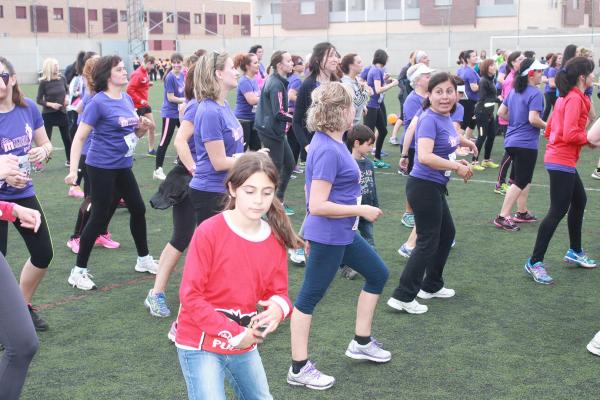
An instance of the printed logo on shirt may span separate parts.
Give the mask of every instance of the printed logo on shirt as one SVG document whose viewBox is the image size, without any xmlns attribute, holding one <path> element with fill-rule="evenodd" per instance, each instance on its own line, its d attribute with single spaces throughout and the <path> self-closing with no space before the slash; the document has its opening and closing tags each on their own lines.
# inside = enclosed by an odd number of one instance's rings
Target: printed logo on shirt
<svg viewBox="0 0 600 400">
<path fill-rule="evenodd" d="M 457 135 L 453 135 L 448 137 L 450 138 L 448 139 L 450 146 L 454 147 L 458 146 L 458 145 L 460 141 L 459 137 Z"/>
<path fill-rule="evenodd" d="M 127 118 L 123 117 L 119 117 L 118 122 L 120 126 L 124 128 L 127 127 L 133 126 L 137 126 L 139 122 L 139 117 L 136 115 L 135 117 L 131 117 Z"/>
<path fill-rule="evenodd" d="M 256 311 L 248 314 L 244 314 L 238 309 L 221 309 L 217 308 L 214 310 L 223 314 L 231 320 L 242 326 L 247 327 L 250 323 L 253 316 L 257 315 Z"/>
<path fill-rule="evenodd" d="M 0 144 L 2 147 L 3 151 L 7 153 L 17 148 L 25 147 L 29 149 L 33 135 L 33 130 L 27 122 L 25 125 L 25 135 L 20 136 L 12 139 L 6 138 L 1 138 Z"/>
<path fill-rule="evenodd" d="M 241 126 L 237 126 L 239 127 L 232 128 L 232 133 L 235 141 L 238 141 L 243 138 L 243 129 Z"/>
</svg>

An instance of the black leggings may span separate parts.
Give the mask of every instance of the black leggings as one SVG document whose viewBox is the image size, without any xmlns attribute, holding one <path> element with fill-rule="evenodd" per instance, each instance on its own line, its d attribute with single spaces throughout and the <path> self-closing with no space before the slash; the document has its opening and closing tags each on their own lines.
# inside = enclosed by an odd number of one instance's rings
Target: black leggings
<svg viewBox="0 0 600 400">
<path fill-rule="evenodd" d="M 78 127 L 77 118 L 78 120 L 78 115 L 77 111 L 72 110 L 68 110 L 67 113 L 68 128 L 69 136 L 72 143 L 73 140 Z"/>
<path fill-rule="evenodd" d="M 45 269 L 49 266 L 53 258 L 53 252 L 52 243 L 46 219 L 40 204 L 35 196 L 26 198 L 13 200 L 9 200 L 16 204 L 39 211 L 41 215 L 41 224 L 37 233 L 30 229 L 21 227 L 19 219 L 13 223 L 13 224 L 23 239 L 30 255 L 31 262 L 36 268 Z M 8 235 L 8 221 L 0 221 L 0 251 L 5 257 L 7 253 Z"/>
<path fill-rule="evenodd" d="M 496 134 L 496 123 L 493 114 L 482 113 L 477 115 L 477 124 L 479 127 L 480 132 L 476 142 L 476 145 L 479 153 L 480 153 L 484 143 L 485 142 L 484 160 L 490 160 L 495 138 Z M 474 156 L 472 161 L 476 161 L 480 158 Z"/>
<path fill-rule="evenodd" d="M 507 151 L 505 151 L 503 155 L 502 162 L 501 160 L 497 181 L 496 186 L 499 186 L 505 183 L 506 183 L 506 177 L 508 173 L 509 168 L 511 167 L 512 161 L 511 157 Z"/>
<path fill-rule="evenodd" d="M 459 101 L 460 104 L 463 105 L 464 111 L 463 121 L 461 123 L 461 129 L 465 130 L 468 128 L 475 129 L 476 125 L 475 112 L 476 101 L 467 99 L 464 99 Z"/>
<path fill-rule="evenodd" d="M 582 251 L 581 240 L 583 219 L 587 198 L 583 184 L 577 172 L 571 173 L 553 170 L 548 170 L 550 181 L 550 207 L 548 213 L 539 226 L 537 238 L 531 259 L 532 264 L 539 261 L 543 261 L 546 251 L 558 225 L 568 212 L 568 228 L 570 244 L 570 248 L 579 253 Z"/>
<path fill-rule="evenodd" d="M 69 133 L 67 115 L 60 111 L 51 112 L 42 114 L 44 125 L 48 138 L 51 139 L 53 127 L 56 126 L 58 127 L 60 132 L 66 156 L 66 160 L 70 161 L 71 139 Z"/>
<path fill-rule="evenodd" d="M 97 237 L 102 233 L 110 219 L 112 207 L 116 194 L 120 193 L 127 205 L 130 215 L 130 230 L 134 240 L 138 256 L 142 257 L 149 254 L 147 242 L 147 236 L 145 214 L 146 209 L 135 177 L 131 168 L 113 169 L 105 169 L 86 165 L 91 187 L 91 197 L 93 206 L 88 222 L 82 232 L 80 240 L 80 248 L 77 256 L 76 267 L 87 268 L 88 260 Z"/>
<path fill-rule="evenodd" d="M 291 125 L 287 133 L 287 139 L 294 158 L 295 165 L 297 165 L 300 158 L 301 151 L 303 150 L 298 142 L 296 137 L 293 131 L 293 127 Z"/>
<path fill-rule="evenodd" d="M 175 128 L 180 126 L 180 120 L 177 118 L 163 118 L 163 128 L 160 142 L 156 154 L 155 169 L 163 166 L 166 153 L 168 147 L 174 134 Z"/>
<path fill-rule="evenodd" d="M 545 107 L 543 113 L 542 119 L 546 122 L 548 118 L 551 112 L 551 111 L 555 104 L 557 99 L 555 90 L 550 91 L 552 92 L 548 92 L 544 94 L 545 100 Z"/>
<path fill-rule="evenodd" d="M 256 130 L 254 127 L 254 121 L 249 120 L 245 120 L 239 119 L 240 124 L 242 127 L 244 134 L 244 151 L 248 150 L 255 151 L 259 150 L 261 147 L 261 143 Z"/>
<path fill-rule="evenodd" d="M 536 163 L 538 151 L 537 149 L 531 149 L 515 147 L 507 147 L 506 151 L 512 160 L 513 166 L 511 170 L 510 178 L 513 184 L 514 184 L 522 190 L 529 184 L 532 182 L 533 175 Z"/>
<path fill-rule="evenodd" d="M 263 135 L 259 131 L 259 136 L 264 146 L 269 149 L 269 154 L 279 173 L 280 181 L 277 191 L 277 197 L 283 202 L 285 193 L 291 177 L 295 164 L 294 157 L 286 136 L 276 139 Z"/>
<path fill-rule="evenodd" d="M 188 246 L 190 242 L 196 227 L 196 219 L 191 217 L 195 214 L 194 208 L 190 199 L 189 194 L 180 202 L 173 205 L 172 213 L 173 227 L 172 237 L 169 242 L 174 248 L 183 253 Z"/>
<path fill-rule="evenodd" d="M 416 246 L 413 251 L 400 278 L 400 281 L 392 296 L 396 299 L 405 302 L 410 302 L 415 298 L 420 289 L 433 294 L 443 288 L 444 284 L 442 275 L 451 247 L 452 242 L 455 236 L 455 229 L 446 198 L 447 191 L 445 185 L 426 180 L 413 177 L 409 177 L 406 186 L 406 193 L 408 201 L 413 207 L 417 237 Z"/>
<path fill-rule="evenodd" d="M 373 130 L 377 127 L 378 134 L 376 142 L 375 151 L 375 158 L 379 160 L 381 159 L 381 152 L 385 138 L 387 134 L 387 119 L 385 115 L 384 109 L 380 107 L 381 108 L 367 108 L 367 113 L 364 120 L 366 126 Z"/>
<path fill-rule="evenodd" d="M 4 257 L 0 254 L 0 293 L 2 293 L 0 304 L 0 344 L 4 345 L 5 351 L 0 363 L 0 399 L 13 400 L 19 399 L 22 388 L 25 381 L 29 365 L 38 349 L 39 343 L 35 330 L 21 291 L 15 279 L 12 271 Z"/>
<path fill-rule="evenodd" d="M 225 205 L 226 193 L 202 191 L 190 187 L 188 193 L 188 197 L 195 213 L 196 221 L 196 226 L 200 225 L 205 220 L 217 214 L 223 210 Z"/>
</svg>

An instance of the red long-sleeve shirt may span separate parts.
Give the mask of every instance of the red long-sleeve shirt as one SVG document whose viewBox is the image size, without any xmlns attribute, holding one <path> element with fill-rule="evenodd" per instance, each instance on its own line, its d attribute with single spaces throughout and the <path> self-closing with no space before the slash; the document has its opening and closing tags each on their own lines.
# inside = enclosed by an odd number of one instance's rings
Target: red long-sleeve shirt
<svg viewBox="0 0 600 400">
<path fill-rule="evenodd" d="M 13 212 L 14 203 L 8 202 L 0 201 L 0 220 L 5 221 L 12 222 L 16 221 L 16 217 L 14 217 Z"/>
<path fill-rule="evenodd" d="M 148 72 L 143 65 L 138 68 L 131 74 L 129 82 L 127 86 L 127 92 L 132 99 L 134 103 L 134 107 L 137 109 L 141 108 L 148 107 L 148 95 L 150 83 Z"/>
<path fill-rule="evenodd" d="M 226 213 L 221 213 L 205 221 L 196 229 L 188 250 L 180 290 L 180 308 L 177 323 L 176 345 L 180 347 L 191 349 L 198 349 L 221 354 L 238 354 L 252 350 L 255 346 L 240 350 L 233 347 L 232 343 L 244 333 L 251 318 L 257 314 L 257 301 L 262 300 L 272 300 L 282 309 L 284 317 L 291 313 L 292 304 L 288 297 L 287 255 L 285 247 L 279 243 L 264 221 L 263 229 L 264 239 L 244 238 L 228 223 Z"/>
<path fill-rule="evenodd" d="M 577 88 L 573 88 L 565 97 L 559 97 L 555 104 L 554 109 L 547 124 L 545 132 L 545 136 L 548 140 L 544 161 L 546 163 L 556 164 L 571 167 L 575 167 L 579 158 L 582 147 L 587 144 L 587 135 L 586 131 L 591 103 L 589 98 Z"/>
</svg>

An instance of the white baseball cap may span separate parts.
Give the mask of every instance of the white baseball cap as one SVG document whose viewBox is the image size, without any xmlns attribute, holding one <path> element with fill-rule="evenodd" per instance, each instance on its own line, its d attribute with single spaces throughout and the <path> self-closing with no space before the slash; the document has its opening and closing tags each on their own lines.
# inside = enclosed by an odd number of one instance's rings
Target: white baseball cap
<svg viewBox="0 0 600 400">
<path fill-rule="evenodd" d="M 548 68 L 548 65 L 540 62 L 536 59 L 526 70 L 521 73 L 521 76 L 526 77 L 530 71 L 538 71 L 543 70 Z"/>
<path fill-rule="evenodd" d="M 411 87 L 415 88 L 414 87 L 414 86 L 419 77 L 424 74 L 429 74 L 435 71 L 435 69 L 433 69 L 424 64 L 420 63 L 417 63 L 409 68 L 407 72 L 407 78 L 409 79 Z"/>
</svg>

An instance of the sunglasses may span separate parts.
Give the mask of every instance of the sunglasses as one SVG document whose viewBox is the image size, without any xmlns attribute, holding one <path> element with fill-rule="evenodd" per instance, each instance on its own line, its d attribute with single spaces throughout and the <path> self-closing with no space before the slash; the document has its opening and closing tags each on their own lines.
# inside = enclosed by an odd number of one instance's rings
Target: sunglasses
<svg viewBox="0 0 600 400">
<path fill-rule="evenodd" d="M 0 76 L 2 79 L 5 85 L 6 86 L 7 86 L 10 78 L 10 74 L 8 72 L 4 72 L 0 74 Z"/>
</svg>

